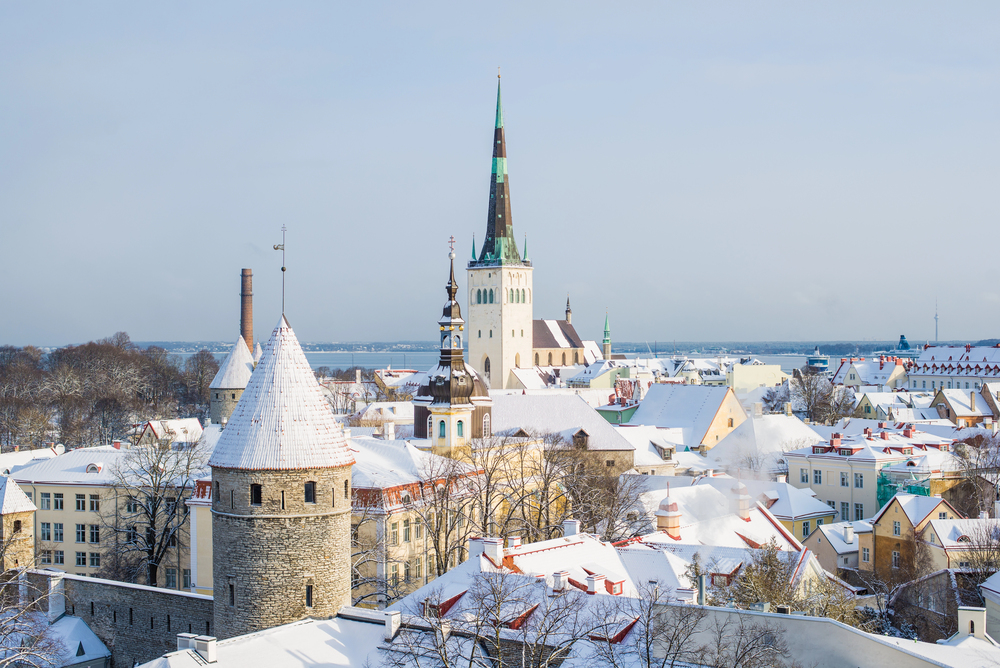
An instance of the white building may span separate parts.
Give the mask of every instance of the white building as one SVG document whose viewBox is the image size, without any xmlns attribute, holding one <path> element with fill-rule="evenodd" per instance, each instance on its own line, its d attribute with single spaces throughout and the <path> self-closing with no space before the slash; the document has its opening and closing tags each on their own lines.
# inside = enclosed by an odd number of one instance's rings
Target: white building
<svg viewBox="0 0 1000 668">
<path fill-rule="evenodd" d="M 1000 347 L 966 346 L 937 346 L 925 348 L 909 371 L 909 388 L 914 389 L 979 389 L 983 383 L 1000 381 Z"/>
</svg>

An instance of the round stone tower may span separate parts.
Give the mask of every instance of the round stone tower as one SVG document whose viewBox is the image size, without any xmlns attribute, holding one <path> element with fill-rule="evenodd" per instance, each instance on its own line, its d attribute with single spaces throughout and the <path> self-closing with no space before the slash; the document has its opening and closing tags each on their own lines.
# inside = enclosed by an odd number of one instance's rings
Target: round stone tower
<svg viewBox="0 0 1000 668">
<path fill-rule="evenodd" d="M 254 369 L 254 359 L 247 347 L 241 335 L 210 384 L 210 418 L 213 424 L 223 424 L 227 422 L 239 401 Z"/>
<path fill-rule="evenodd" d="M 282 315 L 209 461 L 213 475 L 214 635 L 224 638 L 253 632 L 309 617 L 325 618 L 336 614 L 340 607 L 350 603 L 351 466 L 354 458 L 290 326 Z"/>
</svg>

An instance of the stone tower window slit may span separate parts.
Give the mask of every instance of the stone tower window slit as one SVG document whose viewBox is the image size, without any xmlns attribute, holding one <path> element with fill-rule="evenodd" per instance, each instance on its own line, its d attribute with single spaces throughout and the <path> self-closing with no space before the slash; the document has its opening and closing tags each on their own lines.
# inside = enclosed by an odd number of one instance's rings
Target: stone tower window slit
<svg viewBox="0 0 1000 668">
<path fill-rule="evenodd" d="M 313 585 L 309 584 L 310 585 L 306 585 L 306 607 L 313 607 Z"/>
<path fill-rule="evenodd" d="M 250 484 L 250 504 L 253 505 L 258 506 L 262 505 L 262 486 L 259 484 Z"/>
<path fill-rule="evenodd" d="M 309 481 L 305 483 L 304 490 L 304 499 L 305 503 L 316 503 L 316 483 L 313 481 Z"/>
<path fill-rule="evenodd" d="M 349 481 L 345 479 L 344 484 L 344 498 L 347 499 L 349 498 Z"/>
<path fill-rule="evenodd" d="M 285 493 L 283 490 L 281 493 L 281 509 L 284 510 L 285 508 Z"/>
</svg>

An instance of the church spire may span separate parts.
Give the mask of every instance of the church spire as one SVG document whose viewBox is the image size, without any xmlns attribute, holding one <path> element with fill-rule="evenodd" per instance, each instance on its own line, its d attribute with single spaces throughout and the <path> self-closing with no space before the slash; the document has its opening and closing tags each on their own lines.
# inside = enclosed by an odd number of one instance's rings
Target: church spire
<svg viewBox="0 0 1000 668">
<path fill-rule="evenodd" d="M 602 349 L 603 347 L 603 356 L 605 360 L 611 360 L 611 336 L 608 315 L 606 311 L 606 318 L 604 328 L 604 335 Z"/>
<path fill-rule="evenodd" d="M 569 294 L 567 294 L 567 299 L 565 313 L 565 320 L 567 324 L 571 324 L 572 312 L 570 302 Z"/>
<path fill-rule="evenodd" d="M 477 262 L 501 265 L 523 263 L 513 235 L 507 165 L 501 92 L 498 73 L 498 88 L 489 207 L 486 237 Z"/>
</svg>

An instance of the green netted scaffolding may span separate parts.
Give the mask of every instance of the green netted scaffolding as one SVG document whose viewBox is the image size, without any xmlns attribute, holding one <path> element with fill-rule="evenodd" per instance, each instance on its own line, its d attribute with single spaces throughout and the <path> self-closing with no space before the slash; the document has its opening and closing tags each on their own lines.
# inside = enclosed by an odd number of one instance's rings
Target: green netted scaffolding
<svg viewBox="0 0 1000 668">
<path fill-rule="evenodd" d="M 901 491 L 905 493 L 923 496 L 930 496 L 930 479 L 918 480 L 914 478 L 910 480 L 897 482 L 893 482 L 884 472 L 880 472 L 877 479 L 877 498 L 879 509 L 883 508 L 894 495 Z"/>
</svg>

